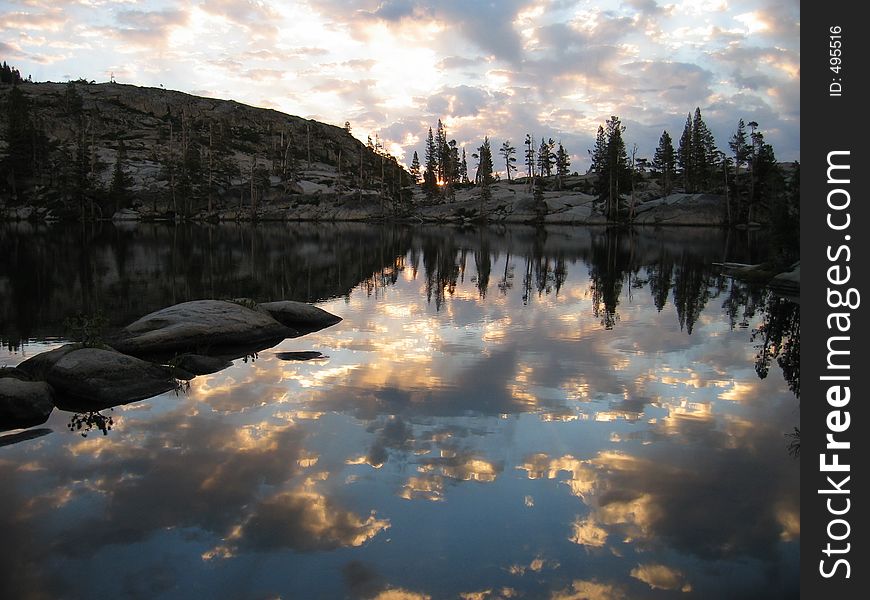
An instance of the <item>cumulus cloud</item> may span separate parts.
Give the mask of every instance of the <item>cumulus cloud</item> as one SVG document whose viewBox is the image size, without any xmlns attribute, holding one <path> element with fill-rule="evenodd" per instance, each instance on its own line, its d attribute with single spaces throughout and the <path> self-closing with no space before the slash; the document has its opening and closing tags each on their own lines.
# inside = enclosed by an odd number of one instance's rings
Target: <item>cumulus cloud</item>
<svg viewBox="0 0 870 600">
<path fill-rule="evenodd" d="M 652 589 L 673 590 L 679 590 L 684 592 L 688 592 L 692 591 L 692 585 L 686 581 L 685 577 L 681 571 L 661 564 L 641 564 L 631 570 L 630 575 L 635 578 L 649 585 Z"/>
<path fill-rule="evenodd" d="M 234 556 L 240 550 L 271 551 L 283 549 L 302 551 L 329 550 L 344 547 L 358 547 L 389 526 L 389 521 L 375 518 L 374 514 L 364 518 L 354 513 L 342 509 L 324 495 L 311 491 L 282 492 L 259 503 L 245 522 L 233 530 L 224 544 L 206 553 L 205 559 Z"/>
</svg>

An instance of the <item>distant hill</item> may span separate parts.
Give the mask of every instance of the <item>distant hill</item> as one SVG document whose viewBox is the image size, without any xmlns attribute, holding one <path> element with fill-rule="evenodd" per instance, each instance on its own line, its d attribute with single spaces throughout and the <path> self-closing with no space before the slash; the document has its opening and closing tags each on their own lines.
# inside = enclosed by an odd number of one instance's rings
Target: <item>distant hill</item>
<svg viewBox="0 0 870 600">
<path fill-rule="evenodd" d="M 340 127 L 230 101 L 200 97 L 175 91 L 110 83 L 96 84 L 82 81 L 64 84 L 40 83 L 0 84 L 0 159 L 5 168 L 0 183 L 0 207 L 8 211 L 23 206 L 33 206 L 43 215 L 62 217 L 107 218 L 124 209 L 134 209 L 144 216 L 226 217 L 229 210 L 246 219 L 279 206 L 284 210 L 311 206 L 326 198 L 367 212 L 393 207 L 410 196 L 410 177 L 393 157 L 378 154 Z"/>
</svg>

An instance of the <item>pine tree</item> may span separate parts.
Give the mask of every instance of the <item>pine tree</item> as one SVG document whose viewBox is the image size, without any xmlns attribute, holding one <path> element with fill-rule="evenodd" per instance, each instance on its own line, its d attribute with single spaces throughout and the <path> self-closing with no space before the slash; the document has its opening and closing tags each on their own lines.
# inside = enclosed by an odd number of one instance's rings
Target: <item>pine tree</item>
<svg viewBox="0 0 870 600">
<path fill-rule="evenodd" d="M 461 156 L 461 160 L 459 164 L 459 175 L 461 183 L 465 184 L 469 183 L 468 176 L 468 170 L 466 154 L 464 147 L 463 147 Z"/>
<path fill-rule="evenodd" d="M 493 164 L 490 143 L 488 137 L 485 137 L 483 144 L 480 146 L 476 155 L 479 161 L 476 177 L 476 181 L 481 185 L 480 202 L 480 218 L 484 219 L 486 204 L 491 197 L 490 187 L 494 180 L 493 175 Z"/>
<path fill-rule="evenodd" d="M 518 170 L 514 163 L 516 163 L 516 159 L 514 155 L 516 152 L 516 148 L 511 145 L 509 140 L 506 140 L 502 145 L 499 151 L 500 155 L 504 158 L 508 182 L 511 182 L 511 172 Z"/>
<path fill-rule="evenodd" d="M 461 168 L 459 155 L 459 151 L 456 140 L 450 140 L 449 144 L 449 162 L 450 166 L 449 171 L 451 185 L 453 185 L 461 182 Z"/>
<path fill-rule="evenodd" d="M 7 135 L 8 145 L 7 156 L 4 162 L 4 171 L 9 173 L 8 181 L 10 182 L 12 195 L 18 198 L 25 179 L 33 174 L 33 148 L 34 129 L 31 117 L 31 110 L 30 103 L 21 91 L 17 84 L 13 84 L 6 106 L 7 118 Z"/>
<path fill-rule="evenodd" d="M 533 179 L 535 175 L 535 152 L 533 139 L 530 134 L 527 134 L 524 142 L 526 147 L 525 153 L 525 164 L 527 168 L 527 180 L 530 192 L 534 184 Z"/>
<path fill-rule="evenodd" d="M 606 157 L 599 178 L 607 186 L 606 193 L 602 199 L 606 202 L 606 211 L 608 219 L 616 222 L 619 214 L 620 194 L 625 190 L 629 183 L 629 170 L 625 144 L 622 137 L 625 128 L 617 116 L 612 116 L 606 123 Z"/>
<path fill-rule="evenodd" d="M 692 147 L 692 122 L 691 115 L 688 115 L 684 129 L 680 139 L 677 155 L 677 161 L 684 183 L 684 188 L 687 193 L 694 191 L 695 176 Z"/>
<path fill-rule="evenodd" d="M 561 142 L 560 141 L 556 155 L 556 164 L 558 184 L 558 188 L 561 192 L 564 178 L 568 176 L 570 164 L 570 158 L 568 154 L 565 150 Z"/>
<path fill-rule="evenodd" d="M 121 208 L 126 208 L 129 204 L 129 179 L 124 171 L 124 164 L 126 160 L 126 149 L 122 138 L 118 145 L 117 154 L 109 189 L 109 196 L 112 207 L 112 213 Z"/>
<path fill-rule="evenodd" d="M 434 140 L 436 155 L 436 170 L 437 180 L 443 184 L 446 180 L 446 171 L 449 159 L 447 140 L 447 134 L 441 119 L 439 119 L 437 125 Z"/>
<path fill-rule="evenodd" d="M 739 200 L 741 193 L 741 168 L 748 163 L 751 156 L 751 149 L 748 141 L 743 118 L 738 121 L 737 129 L 729 141 L 729 147 L 733 153 L 735 170 L 734 177 L 734 189 Z"/>
<path fill-rule="evenodd" d="M 715 143 L 712 135 L 702 118 L 700 108 L 696 107 L 692 123 L 691 144 L 692 165 L 694 177 L 694 191 L 703 192 L 711 189 L 716 163 L 716 152 Z"/>
<path fill-rule="evenodd" d="M 423 176 L 423 188 L 430 200 L 436 194 L 438 178 L 437 177 L 437 151 L 431 127 L 429 127 L 425 150 L 425 168 Z"/>
<path fill-rule="evenodd" d="M 555 142 L 552 138 L 546 141 L 542 138 L 538 153 L 538 157 L 537 161 L 538 167 L 538 172 L 541 177 L 549 177 L 552 173 L 552 168 L 555 162 L 555 157 L 552 152 Z"/>
<path fill-rule="evenodd" d="M 676 174 L 676 158 L 674 149 L 671 138 L 667 131 L 663 131 L 653 159 L 653 166 L 659 173 L 662 190 L 665 195 L 670 195 Z"/>
<path fill-rule="evenodd" d="M 547 208 L 544 197 L 544 185 L 542 177 L 536 177 L 534 186 L 533 197 L 536 217 L 538 221 L 543 221 L 547 211 Z"/>
<path fill-rule="evenodd" d="M 597 131 L 595 144 L 592 150 L 588 151 L 590 155 L 590 171 L 599 175 L 599 185 L 601 181 L 600 176 L 605 166 L 607 153 L 607 145 L 604 127 L 600 125 Z"/>
<path fill-rule="evenodd" d="M 24 81 L 21 77 L 20 72 L 15 68 L 9 65 L 4 61 L 0 67 L 0 82 L 15 85 Z"/>
<path fill-rule="evenodd" d="M 410 168 L 410 173 L 413 179 L 415 185 L 420 182 L 421 173 L 421 169 L 419 160 L 417 152 L 415 150 Z"/>
</svg>

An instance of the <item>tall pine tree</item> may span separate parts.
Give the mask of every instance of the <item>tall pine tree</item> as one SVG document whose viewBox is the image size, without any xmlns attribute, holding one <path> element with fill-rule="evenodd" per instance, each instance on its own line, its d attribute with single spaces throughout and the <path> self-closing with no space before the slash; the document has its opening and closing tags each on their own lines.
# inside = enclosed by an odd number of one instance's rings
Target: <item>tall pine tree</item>
<svg viewBox="0 0 870 600">
<path fill-rule="evenodd" d="M 653 159 L 653 166 L 659 173 L 661 187 L 664 194 L 669 195 L 673 188 L 673 184 L 676 174 L 676 157 L 675 152 L 671 138 L 667 131 L 663 131 Z"/>
<path fill-rule="evenodd" d="M 560 141 L 556 155 L 557 186 L 561 192 L 562 189 L 564 178 L 568 176 L 570 164 L 570 158 Z"/>
<path fill-rule="evenodd" d="M 415 185 L 420 182 L 421 172 L 421 168 L 420 163 L 417 152 L 415 150 L 410 168 L 410 173 L 413 179 Z"/>
</svg>

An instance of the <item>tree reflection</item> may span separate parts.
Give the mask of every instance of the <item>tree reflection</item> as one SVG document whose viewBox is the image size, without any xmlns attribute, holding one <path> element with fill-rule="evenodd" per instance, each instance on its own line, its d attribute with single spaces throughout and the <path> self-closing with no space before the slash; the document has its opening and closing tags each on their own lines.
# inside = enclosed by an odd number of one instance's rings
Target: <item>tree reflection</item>
<svg viewBox="0 0 870 600">
<path fill-rule="evenodd" d="M 434 296 L 436 310 L 440 310 L 445 300 L 446 295 L 452 295 L 455 291 L 460 273 L 460 267 L 457 261 L 458 250 L 452 237 L 444 238 L 441 244 L 439 240 L 430 237 L 424 241 L 422 249 L 423 264 L 426 281 L 426 289 L 427 301 L 431 302 Z"/>
<path fill-rule="evenodd" d="M 694 256 L 684 252 L 677 266 L 674 278 L 674 298 L 678 319 L 681 329 L 685 328 L 686 332 L 690 335 L 699 316 L 710 297 L 710 266 L 701 262 Z"/>
<path fill-rule="evenodd" d="M 752 332 L 751 341 L 758 341 L 755 369 L 760 379 L 764 379 L 768 374 L 771 363 L 774 359 L 780 367 L 790 390 L 799 398 L 800 394 L 800 306 L 769 291 L 762 309 L 762 323 Z"/>
<path fill-rule="evenodd" d="M 593 237 L 591 252 L 589 274 L 592 284 L 592 304 L 594 316 L 600 319 L 605 329 L 612 329 L 619 319 L 617 308 L 623 283 L 630 268 L 630 251 L 621 242 L 619 232 L 614 229 L 607 229 L 603 234 Z"/>
<path fill-rule="evenodd" d="M 87 437 L 88 433 L 93 430 L 97 430 L 102 432 L 105 437 L 115 424 L 111 415 L 104 415 L 100 412 L 92 411 L 81 413 L 76 413 L 72 415 L 67 426 L 71 432 L 79 432 L 82 437 Z"/>
</svg>

